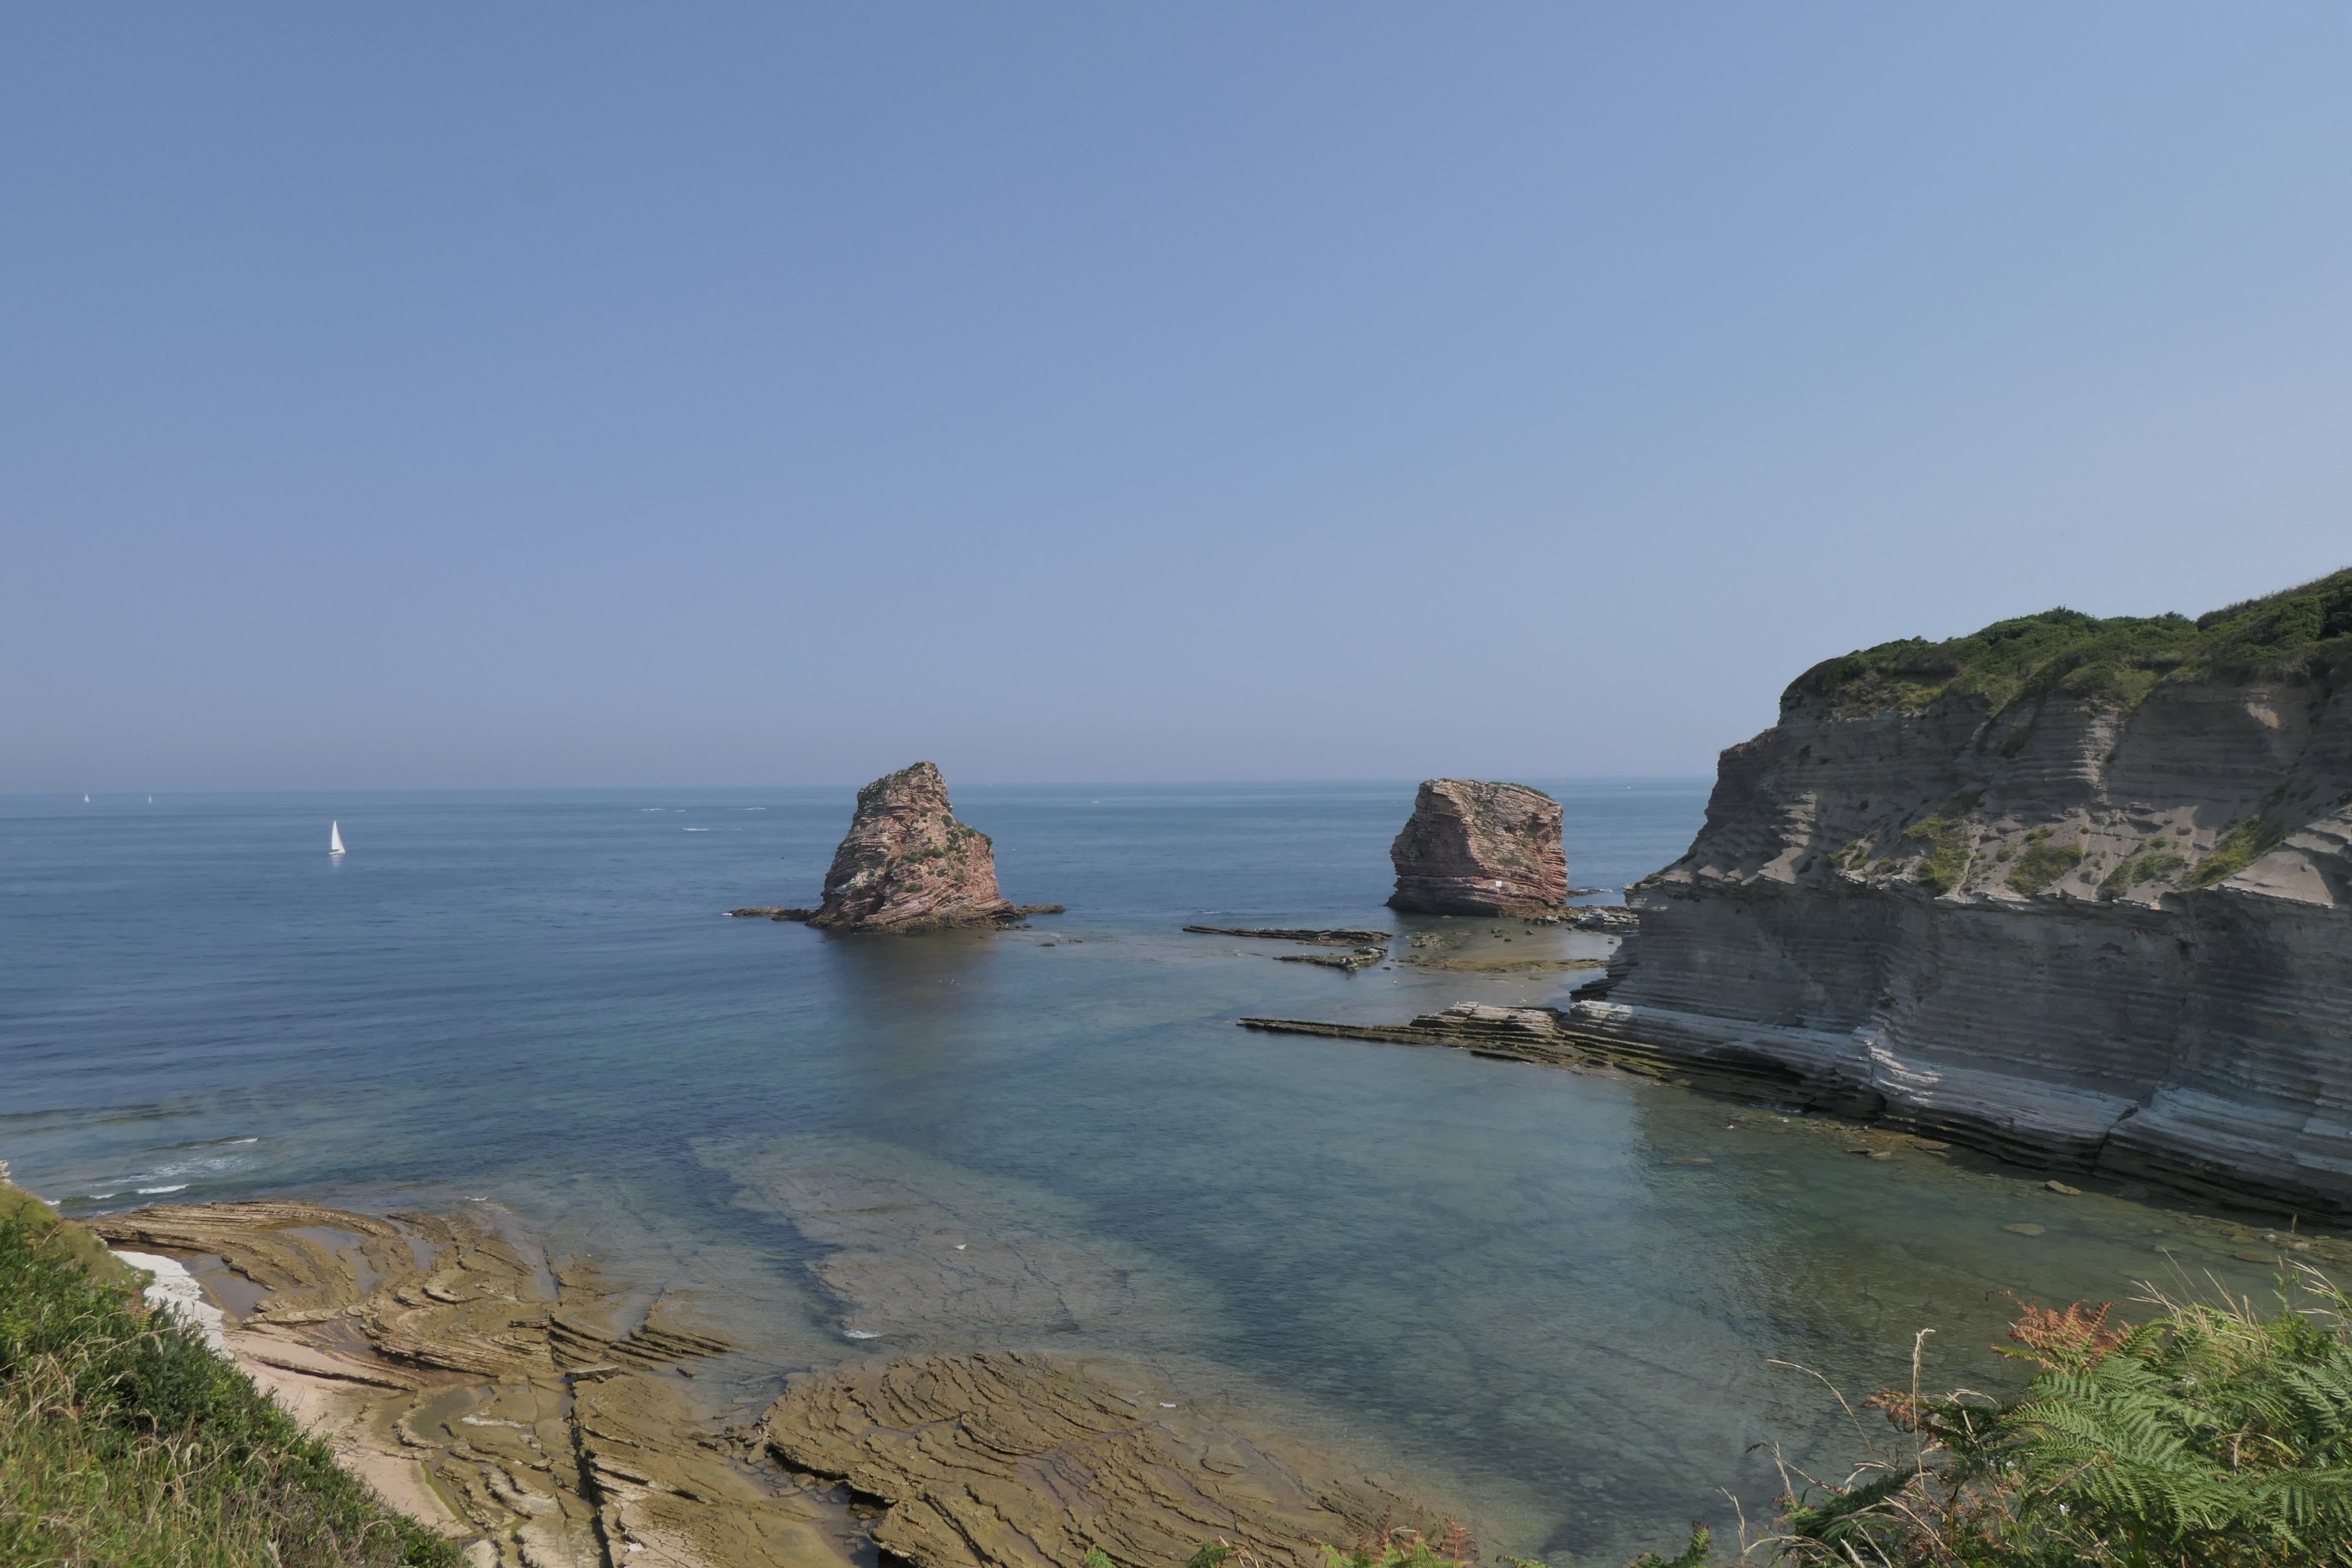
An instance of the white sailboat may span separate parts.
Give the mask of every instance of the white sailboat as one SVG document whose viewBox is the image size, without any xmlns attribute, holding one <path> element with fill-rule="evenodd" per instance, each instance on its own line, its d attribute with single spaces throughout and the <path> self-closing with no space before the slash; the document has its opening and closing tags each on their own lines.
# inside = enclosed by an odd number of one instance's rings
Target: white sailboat
<svg viewBox="0 0 2352 1568">
<path fill-rule="evenodd" d="M 340 836 L 339 822 L 331 822 L 330 848 L 330 855 L 341 855 L 345 853 L 345 847 Z"/>
</svg>

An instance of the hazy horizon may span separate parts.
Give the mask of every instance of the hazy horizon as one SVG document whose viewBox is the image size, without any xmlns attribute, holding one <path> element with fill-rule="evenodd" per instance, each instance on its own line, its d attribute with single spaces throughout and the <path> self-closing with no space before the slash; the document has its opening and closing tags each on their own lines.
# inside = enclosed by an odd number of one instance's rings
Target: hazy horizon
<svg viewBox="0 0 2352 1568">
<path fill-rule="evenodd" d="M 385 788 L 363 785 L 215 789 L 113 789 L 0 791 L 0 801 L 79 801 L 86 794 L 95 805 L 115 800 L 349 797 L 357 800 L 428 795 L 457 796 L 660 794 L 843 793 L 845 797 L 882 774 L 870 778 L 776 782 L 729 782 L 689 784 L 617 783 L 587 784 L 421 785 Z M 1008 778 L 976 775 L 947 778 L 951 793 L 962 787 L 987 791 L 1028 789 L 1078 790 L 1091 787 L 1135 791 L 1160 787 L 1177 790 L 1357 788 L 1390 784 L 1410 792 L 1423 781 L 1421 775 L 1310 778 L 1077 779 Z M 1542 785 L 1683 786 L 1712 781 L 1713 770 L 1696 773 L 1528 775 L 1503 781 Z"/>
<path fill-rule="evenodd" d="M 2341 200 L 2352 13 L 2320 5 L 1733 9 L 1297 6 L 623 9 L 19 8 L 0 16 L 0 793 L 692 786 L 724 778 L 852 784 L 927 756 L 956 782 L 1693 776 L 1770 721 L 1780 689 L 1822 658 L 2065 605 L 2097 615 L 2200 612 L 2344 566 L 2352 497 L 2352 210 Z"/>
</svg>

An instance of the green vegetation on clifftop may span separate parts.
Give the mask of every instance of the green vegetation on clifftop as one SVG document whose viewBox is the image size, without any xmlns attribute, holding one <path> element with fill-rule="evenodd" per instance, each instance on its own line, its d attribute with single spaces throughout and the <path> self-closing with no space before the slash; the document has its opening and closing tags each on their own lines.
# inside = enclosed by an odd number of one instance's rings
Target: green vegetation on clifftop
<svg viewBox="0 0 2352 1568">
<path fill-rule="evenodd" d="M 455 1547 L 384 1506 L 320 1443 L 190 1330 L 150 1313 L 93 1236 L 53 1217 L 38 1201 L 0 1181 L 0 1566 L 101 1564 L 127 1568 L 460 1568 Z"/>
<path fill-rule="evenodd" d="M 2063 607 L 1999 622 L 1970 635 L 1932 644 L 1919 637 L 1887 643 L 1819 664 L 1790 684 L 1783 702 L 1825 697 L 1843 708 L 1921 710 L 1945 696 L 1975 697 L 1995 711 L 2026 696 L 2054 691 L 2115 706 L 2132 707 L 2166 680 L 2281 675 L 2352 663 L 2352 568 L 2305 585 L 2190 618 L 2178 615 L 2101 619 Z"/>
</svg>

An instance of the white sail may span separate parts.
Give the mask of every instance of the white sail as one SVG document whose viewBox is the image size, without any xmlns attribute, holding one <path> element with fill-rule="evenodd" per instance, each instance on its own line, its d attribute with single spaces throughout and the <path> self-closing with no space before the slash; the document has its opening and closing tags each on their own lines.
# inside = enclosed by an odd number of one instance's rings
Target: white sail
<svg viewBox="0 0 2352 1568">
<path fill-rule="evenodd" d="M 345 853 L 345 847 L 340 835 L 339 822 L 331 822 L 331 830 L 330 851 L 331 855 L 340 855 Z"/>
</svg>

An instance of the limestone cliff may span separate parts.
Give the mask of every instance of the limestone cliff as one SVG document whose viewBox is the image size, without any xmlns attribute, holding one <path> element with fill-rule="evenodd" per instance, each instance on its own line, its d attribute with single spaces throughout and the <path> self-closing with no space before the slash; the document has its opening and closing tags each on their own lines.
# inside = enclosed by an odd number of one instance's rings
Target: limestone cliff
<svg viewBox="0 0 2352 1568">
<path fill-rule="evenodd" d="M 859 791 L 856 813 L 824 879 L 821 907 L 807 923 L 830 929 L 913 931 L 998 923 L 1017 918 L 1019 911 L 999 892 L 991 839 L 953 817 L 944 780 L 935 765 L 924 761 L 876 781 Z"/>
<path fill-rule="evenodd" d="M 1569 881 L 1562 847 L 1562 807 L 1550 796 L 1519 784 L 1437 778 L 1421 784 L 1411 817 L 1391 847 L 1397 884 L 1389 906 L 1406 911 L 1474 915 L 1522 914 L 1554 911 L 1565 902 Z"/>
<path fill-rule="evenodd" d="M 1787 689 L 1775 727 L 1725 752 L 1704 827 L 1685 858 L 1629 890 L 1640 931 L 1570 1011 L 1573 1026 L 1777 1080 L 1786 1100 L 1906 1124 L 2031 1160 L 2258 1197 L 2301 1211 L 2352 1215 L 2352 571 L 2204 616 L 2098 620 L 2063 610 L 2001 623 L 1964 639 L 1893 643 L 1818 666 Z"/>
</svg>

